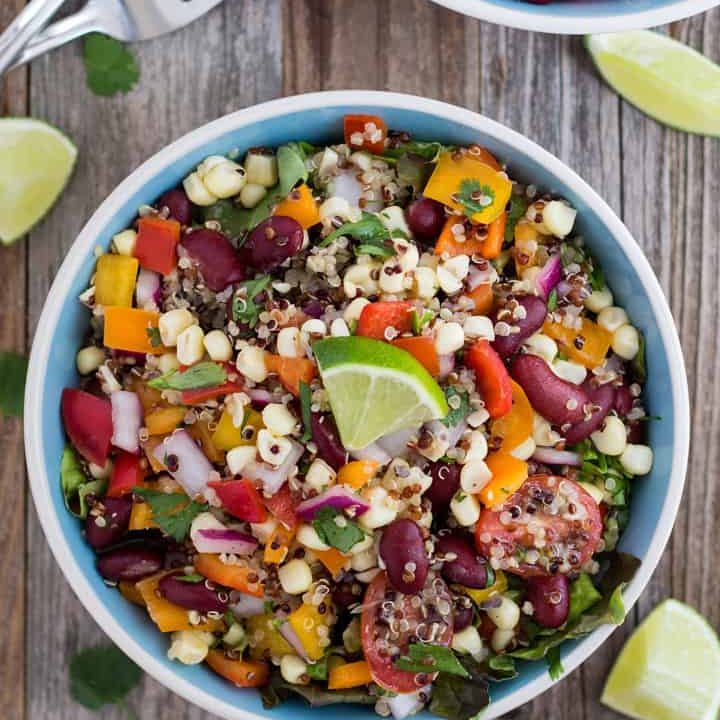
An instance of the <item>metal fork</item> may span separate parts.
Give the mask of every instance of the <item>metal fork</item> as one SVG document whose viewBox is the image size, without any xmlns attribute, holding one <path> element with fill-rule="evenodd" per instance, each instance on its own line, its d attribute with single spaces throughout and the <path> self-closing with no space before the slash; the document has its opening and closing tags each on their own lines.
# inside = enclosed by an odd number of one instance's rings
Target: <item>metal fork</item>
<svg viewBox="0 0 720 720">
<path fill-rule="evenodd" d="M 148 39 L 174 31 L 195 20 L 219 4 L 223 0 L 89 0 L 81 10 L 40 30 L 65 0 L 33 0 L 0 38 L 0 76 L 7 67 L 19 65 L 81 36 L 93 32 L 101 32 L 123 41 L 130 42 Z"/>
</svg>

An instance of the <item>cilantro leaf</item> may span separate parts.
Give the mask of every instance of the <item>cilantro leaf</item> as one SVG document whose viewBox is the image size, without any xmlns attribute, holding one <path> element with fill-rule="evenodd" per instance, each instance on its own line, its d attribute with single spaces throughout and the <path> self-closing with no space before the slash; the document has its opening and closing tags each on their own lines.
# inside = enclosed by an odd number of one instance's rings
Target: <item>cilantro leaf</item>
<svg viewBox="0 0 720 720">
<path fill-rule="evenodd" d="M 60 479 L 65 504 L 68 511 L 77 517 L 82 519 L 86 518 L 89 508 L 86 498 L 90 495 L 102 496 L 105 491 L 107 480 L 92 480 L 86 476 L 75 452 L 70 444 L 66 445 L 61 458 Z"/>
<path fill-rule="evenodd" d="M 459 204 L 462 206 L 466 216 L 472 219 L 475 214 L 480 213 L 492 205 L 495 199 L 495 191 L 487 185 L 482 185 L 478 180 L 469 178 L 461 181 L 458 191 L 454 196 Z"/>
<path fill-rule="evenodd" d="M 592 264 L 592 268 L 589 274 L 590 285 L 593 291 L 601 291 L 606 286 L 604 276 L 601 268 L 597 262 L 593 260 Z"/>
<path fill-rule="evenodd" d="M 384 149 L 381 156 L 384 160 L 391 159 L 398 159 L 405 156 L 411 155 L 416 156 L 430 162 L 436 162 L 440 154 L 450 149 L 450 148 L 436 141 L 431 142 L 419 141 L 409 141 L 407 142 L 394 144 Z"/>
<path fill-rule="evenodd" d="M 206 581 L 205 577 L 197 573 L 191 573 L 189 574 L 177 574 L 173 577 L 178 581 L 190 584 L 195 584 Z"/>
<path fill-rule="evenodd" d="M 328 656 L 327 654 L 313 663 L 308 663 L 306 672 L 312 680 L 327 680 L 328 672 Z"/>
<path fill-rule="evenodd" d="M 331 507 L 324 507 L 317 513 L 313 522 L 313 526 L 321 540 L 326 544 L 336 548 L 342 552 L 347 552 L 356 544 L 364 539 L 365 535 L 358 525 L 349 519 L 342 513 Z"/>
<path fill-rule="evenodd" d="M 411 644 L 408 649 L 408 656 L 404 656 L 397 659 L 394 664 L 396 668 L 415 673 L 423 673 L 442 672 L 470 679 L 470 675 L 459 661 L 451 649 L 443 646 L 427 644 Z"/>
<path fill-rule="evenodd" d="M 514 240 L 514 235 L 515 227 L 519 221 L 526 213 L 528 204 L 524 197 L 516 195 L 512 195 L 510 201 L 510 207 L 508 211 L 505 228 L 504 241 L 507 244 L 512 244 Z"/>
<path fill-rule="evenodd" d="M 152 347 L 159 347 L 162 343 L 160 332 L 158 327 L 152 327 L 145 330 L 149 339 Z"/>
<path fill-rule="evenodd" d="M 547 311 L 552 312 L 557 308 L 558 298 L 558 294 L 556 289 L 554 288 L 550 293 L 548 297 L 547 304 Z"/>
<path fill-rule="evenodd" d="M 301 380 L 299 387 L 299 396 L 301 407 L 301 414 L 303 425 L 303 433 L 300 439 L 303 443 L 308 442 L 312 436 L 311 417 L 312 419 L 311 406 L 312 401 L 311 396 L 311 391 L 308 384 Z"/>
<path fill-rule="evenodd" d="M 213 362 L 201 362 L 181 372 L 175 369 L 149 381 L 148 385 L 156 389 L 164 390 L 168 389 L 179 391 L 215 387 L 221 385 L 227 381 L 227 374 L 223 366 Z"/>
<path fill-rule="evenodd" d="M 201 513 L 209 510 L 209 505 L 192 501 L 183 493 L 165 493 L 159 490 L 134 487 L 133 493 L 142 498 L 149 504 L 152 511 L 153 519 L 166 534 L 174 538 L 177 542 L 181 542 L 186 538 L 193 520 Z"/>
<path fill-rule="evenodd" d="M 112 96 L 119 92 L 126 93 L 132 89 L 138 80 L 140 75 L 139 67 L 135 57 L 122 43 L 115 39 L 99 33 L 93 33 L 86 38 L 84 46 L 84 57 L 87 85 L 94 94 L 101 96 Z"/>
<path fill-rule="evenodd" d="M 245 324 L 252 328 L 254 328 L 258 321 L 263 308 L 255 302 L 255 298 L 261 293 L 270 285 L 271 279 L 270 275 L 264 275 L 241 283 L 232 300 L 232 317 L 235 322 Z"/>
<path fill-rule="evenodd" d="M 361 219 L 355 222 L 347 222 L 335 230 L 321 241 L 320 246 L 326 246 L 338 238 L 344 236 L 349 237 L 359 242 L 360 246 L 355 248 L 355 252 L 360 254 L 360 249 L 370 245 L 376 248 L 375 253 L 388 257 L 395 254 L 392 242 L 392 236 L 400 236 L 400 230 L 393 234 L 387 229 L 378 216 L 363 211 Z"/>
<path fill-rule="evenodd" d="M 465 390 L 458 390 L 455 386 L 449 385 L 444 391 L 449 409 L 448 413 L 440 422 L 447 427 L 451 427 L 456 425 L 466 417 L 470 412 L 470 406 L 468 394 Z"/>
<path fill-rule="evenodd" d="M 22 416 L 23 412 L 25 386 L 27 367 L 27 359 L 19 354 L 9 351 L 0 351 L 0 414 L 7 417 L 14 416 Z"/>
<path fill-rule="evenodd" d="M 362 244 L 355 247 L 355 252 L 358 256 L 363 254 L 385 258 L 391 257 L 396 253 L 392 247 L 367 244 Z"/>
<path fill-rule="evenodd" d="M 420 335 L 425 326 L 434 319 L 435 313 L 431 310 L 425 309 L 421 315 L 415 310 L 413 310 L 412 321 L 412 330 L 414 335 Z"/>
<path fill-rule="evenodd" d="M 114 645 L 108 644 L 79 651 L 72 659 L 69 666 L 70 686 L 70 693 L 77 702 L 91 710 L 97 710 L 107 704 L 117 704 L 124 707 L 125 696 L 140 683 L 142 670 Z M 126 709 L 130 717 L 130 712 Z"/>
<path fill-rule="evenodd" d="M 278 148 L 277 153 L 278 173 L 279 179 L 278 190 L 280 195 L 284 197 L 299 183 L 307 181 L 308 175 L 308 170 L 305 164 L 306 155 L 303 147 L 298 143 L 291 142 Z"/>
</svg>

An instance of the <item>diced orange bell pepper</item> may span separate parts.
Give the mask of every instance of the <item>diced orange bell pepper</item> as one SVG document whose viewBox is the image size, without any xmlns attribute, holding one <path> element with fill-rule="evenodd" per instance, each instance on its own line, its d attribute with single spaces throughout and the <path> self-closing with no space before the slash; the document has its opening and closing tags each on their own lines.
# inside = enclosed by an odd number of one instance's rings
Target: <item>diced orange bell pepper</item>
<svg viewBox="0 0 720 720">
<path fill-rule="evenodd" d="M 220 619 L 208 618 L 197 624 L 190 624 L 188 610 L 172 603 L 158 593 L 159 580 L 168 572 L 163 571 L 137 582 L 136 586 L 145 603 L 150 617 L 161 632 L 172 632 L 184 630 L 199 630 L 211 632 L 215 632 L 224 628 L 224 622 Z"/>
<path fill-rule="evenodd" d="M 503 212 L 487 226 L 487 234 L 483 243 L 480 253 L 483 257 L 489 260 L 498 257 L 502 250 L 507 220 L 507 212 Z"/>
<path fill-rule="evenodd" d="M 104 306 L 116 306 L 131 307 L 138 273 L 138 259 L 111 253 L 99 257 L 96 265 L 95 280 L 95 303 Z"/>
<path fill-rule="evenodd" d="M 187 408 L 180 406 L 168 406 L 166 407 L 157 407 L 146 414 L 144 419 L 145 425 L 150 435 L 165 435 L 170 433 L 177 429 L 182 422 L 187 412 Z"/>
<path fill-rule="evenodd" d="M 379 466 L 379 462 L 372 460 L 357 460 L 349 462 L 342 466 L 338 472 L 337 479 L 337 483 L 347 485 L 356 490 L 360 489 L 366 485 L 373 477 Z"/>
<path fill-rule="evenodd" d="M 383 153 L 387 131 L 387 126 L 383 119 L 374 115 L 350 114 L 344 116 L 344 135 L 345 143 L 353 150 L 365 150 L 371 153 L 378 154 Z"/>
<path fill-rule="evenodd" d="M 219 675 L 239 687 L 260 687 L 267 684 L 269 677 L 269 667 L 267 662 L 228 657 L 222 650 L 209 650 L 206 660 L 207 664 Z"/>
<path fill-rule="evenodd" d="M 418 336 L 414 337 L 403 337 L 397 338 L 390 343 L 412 355 L 433 377 L 437 377 L 440 373 L 440 367 L 439 358 L 432 338 L 428 336 Z"/>
<path fill-rule="evenodd" d="M 512 184 L 505 174 L 477 159 L 470 153 L 461 154 L 451 151 L 440 155 L 432 175 L 423 191 L 423 195 L 442 203 L 453 209 L 464 213 L 475 223 L 489 224 L 504 212 L 512 191 Z"/>
<path fill-rule="evenodd" d="M 493 154 L 486 148 L 475 144 L 471 150 L 469 150 L 470 154 L 478 160 L 488 165 L 497 171 L 502 169 L 500 164 Z"/>
<path fill-rule="evenodd" d="M 148 502 L 134 502 L 132 508 L 129 523 L 129 530 L 143 530 L 158 527 L 153 518 L 152 510 Z"/>
<path fill-rule="evenodd" d="M 295 534 L 295 529 L 288 529 L 280 522 L 272 533 L 265 546 L 263 559 L 266 564 L 280 564 L 284 561 L 288 554 L 290 546 Z"/>
<path fill-rule="evenodd" d="M 494 293 L 492 287 L 492 283 L 482 283 L 472 290 L 464 294 L 464 297 L 473 302 L 472 315 L 489 315 L 493 309 L 494 301 Z"/>
<path fill-rule="evenodd" d="M 372 675 L 370 671 L 370 667 L 367 661 L 363 660 L 350 663 L 346 663 L 336 666 L 329 671 L 328 676 L 328 690 L 334 690 L 345 689 L 362 686 L 368 684 L 373 681 Z"/>
<path fill-rule="evenodd" d="M 134 308 L 114 306 L 106 306 L 104 310 L 104 343 L 106 347 L 133 352 L 158 355 L 165 352 L 165 348 L 159 343 L 153 346 L 152 341 L 157 333 L 159 313 Z"/>
<path fill-rule="evenodd" d="M 582 365 L 588 369 L 593 369 L 603 364 L 612 342 L 612 334 L 591 320 L 583 317 L 581 329 L 568 328 L 561 323 L 547 320 L 543 326 L 543 332 L 556 340 L 561 350 L 572 360 Z"/>
<path fill-rule="evenodd" d="M 200 443 L 203 451 L 206 456 L 211 463 L 221 463 L 224 458 L 224 454 L 214 443 L 212 438 L 213 434 L 209 428 L 209 422 L 200 420 L 187 427 L 191 436 Z"/>
<path fill-rule="evenodd" d="M 277 216 L 285 216 L 294 218 L 305 230 L 321 222 L 317 203 L 314 198 L 310 189 L 307 184 L 303 183 L 291 191 L 288 196 L 276 206 L 273 214 Z"/>
<path fill-rule="evenodd" d="M 145 608 L 145 601 L 137 587 L 135 582 L 125 581 L 120 581 L 118 584 L 118 589 L 125 599 L 132 603 Z"/>
<path fill-rule="evenodd" d="M 446 221 L 435 245 L 434 255 L 453 257 L 459 255 L 466 255 L 471 256 L 481 253 L 484 241 L 476 235 L 468 221 L 463 217 L 451 214 Z"/>
<path fill-rule="evenodd" d="M 164 403 L 161 391 L 148 385 L 145 381 L 136 376 L 131 376 L 129 389 L 137 394 L 143 408 L 146 413 L 150 410 L 159 405 Z"/>
<path fill-rule="evenodd" d="M 312 551 L 331 574 L 333 578 L 337 577 L 342 570 L 348 568 L 350 557 L 342 554 L 340 551 L 335 548 L 331 548 L 324 551 Z"/>
<path fill-rule="evenodd" d="M 300 391 L 300 382 L 304 382 L 309 385 L 317 375 L 317 368 L 314 362 L 307 358 L 290 358 L 266 353 L 265 358 L 266 366 L 269 372 L 278 375 L 283 386 L 298 398 Z"/>
<path fill-rule="evenodd" d="M 176 247 L 180 239 L 181 224 L 177 221 L 153 216 L 149 216 L 138 220 L 138 234 L 134 254 L 142 267 L 165 275 L 169 274 L 175 268 L 177 260 Z"/>
<path fill-rule="evenodd" d="M 167 470 L 166 466 L 154 456 L 153 451 L 163 442 L 164 436 L 151 436 L 146 440 L 141 443 L 142 447 L 151 469 L 156 474 Z"/>
<path fill-rule="evenodd" d="M 516 272 L 519 278 L 523 272 L 536 264 L 535 259 L 537 254 L 538 242 L 540 236 L 537 230 L 530 222 L 521 220 L 515 227 L 514 234 L 514 255 Z"/>
<path fill-rule="evenodd" d="M 497 451 L 490 453 L 485 461 L 493 476 L 489 482 L 483 487 L 479 494 L 481 502 L 487 507 L 493 507 L 501 504 L 519 489 L 528 477 L 528 463 L 518 459 L 509 454 Z"/>
<path fill-rule="evenodd" d="M 512 393 L 512 407 L 509 413 L 493 421 L 491 427 L 491 436 L 502 438 L 502 443 L 499 449 L 508 454 L 524 442 L 532 435 L 534 420 L 534 411 L 522 387 L 511 379 Z"/>
<path fill-rule="evenodd" d="M 195 555 L 194 566 L 198 573 L 220 585 L 231 588 L 256 597 L 264 597 L 264 586 L 260 581 L 255 570 L 243 565 L 227 564 L 221 561 L 219 555 L 203 553 Z"/>
</svg>

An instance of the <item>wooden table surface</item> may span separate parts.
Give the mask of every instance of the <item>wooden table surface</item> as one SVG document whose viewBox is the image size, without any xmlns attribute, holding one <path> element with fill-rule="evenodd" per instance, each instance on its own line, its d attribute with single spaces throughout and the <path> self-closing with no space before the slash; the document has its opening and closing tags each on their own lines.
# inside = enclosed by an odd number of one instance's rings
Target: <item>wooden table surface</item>
<svg viewBox="0 0 720 720">
<path fill-rule="evenodd" d="M 231 111 L 283 95 L 323 89 L 362 88 L 402 91 L 446 100 L 483 113 L 527 135 L 576 169 L 617 211 L 646 252 L 670 302 L 685 353 L 692 406 L 692 446 L 686 491 L 671 541 L 648 589 L 622 628 L 579 669 L 512 716 L 524 720 L 608 720 L 619 717 L 597 701 L 609 667 L 632 627 L 664 597 L 683 598 L 720 626 L 720 580 L 712 558 L 720 545 L 720 493 L 717 481 L 720 469 L 720 142 L 666 130 L 627 105 L 600 81 L 580 40 L 505 29 L 463 17 L 422 0 L 228 0 L 203 19 L 173 35 L 137 46 L 143 76 L 133 93 L 111 99 L 98 98 L 86 90 L 80 44 L 67 47 L 12 74 L 0 89 L 0 115 L 32 115 L 57 125 L 75 140 L 80 152 L 76 173 L 57 206 L 27 239 L 0 251 L 0 264 L 6 273 L 0 285 L 0 348 L 28 351 L 49 286 L 63 257 L 90 214 L 120 180 L 153 153 L 191 129 Z M 21 422 L 0 419 L 0 646 L 4 659 L 0 673 L 0 716 L 5 720 L 119 720 L 124 714 L 111 708 L 94 715 L 74 703 L 68 695 L 67 664 L 73 652 L 103 639 L 102 631 L 77 601 L 52 558 L 26 490 Z M 141 720 L 211 720 L 209 716 L 147 678 L 130 699 Z M 720 7 L 709 13 L 671 26 L 670 33 L 720 62 Z M 1 0 L 0 30 L 23 5 L 23 0 Z"/>
</svg>

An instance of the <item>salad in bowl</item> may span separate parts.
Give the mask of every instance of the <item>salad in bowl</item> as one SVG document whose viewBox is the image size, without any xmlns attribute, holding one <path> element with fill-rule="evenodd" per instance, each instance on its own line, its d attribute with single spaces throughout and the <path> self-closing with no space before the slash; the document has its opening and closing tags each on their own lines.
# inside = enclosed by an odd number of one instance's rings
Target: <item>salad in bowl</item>
<svg viewBox="0 0 720 720">
<path fill-rule="evenodd" d="M 382 116 L 356 113 L 344 116 L 344 135 L 325 145 L 300 139 L 274 147 L 247 147 L 205 157 L 177 186 L 139 208 L 131 226 L 115 234 L 108 252 L 98 251 L 91 282 L 78 299 L 90 311 L 85 338 L 75 357 L 80 383 L 63 389 L 60 408 L 67 441 L 60 473 L 67 510 L 80 518 L 103 582 L 142 609 L 166 640 L 167 657 L 184 665 L 204 664 L 235 686 L 259 688 L 266 708 L 298 695 L 314 705 L 344 702 L 368 704 L 382 716 L 406 717 L 424 708 L 446 718 L 470 718 L 488 704 L 491 685 L 515 677 L 525 660 L 545 659 L 553 677 L 561 672 L 560 645 L 624 617 L 621 591 L 640 563 L 616 547 L 630 518 L 632 479 L 651 472 L 654 452 L 646 442 L 644 341 L 575 227 L 577 212 L 568 201 L 514 178 L 510 168 L 480 144 L 454 145 L 388 128 Z"/>
</svg>

